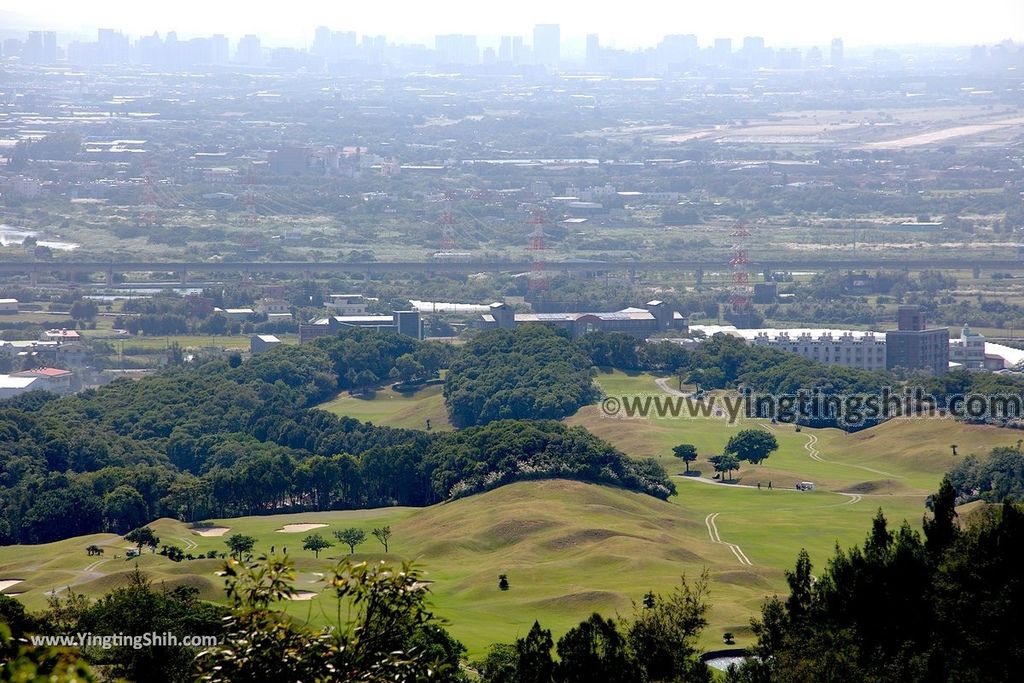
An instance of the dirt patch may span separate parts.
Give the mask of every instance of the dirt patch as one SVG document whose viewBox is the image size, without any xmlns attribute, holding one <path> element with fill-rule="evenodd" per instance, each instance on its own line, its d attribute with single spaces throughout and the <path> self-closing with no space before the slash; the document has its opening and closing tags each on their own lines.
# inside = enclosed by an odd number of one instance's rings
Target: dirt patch
<svg viewBox="0 0 1024 683">
<path fill-rule="evenodd" d="M 617 536 L 647 540 L 642 537 L 630 534 L 624 534 L 607 529 L 583 529 L 551 540 L 545 543 L 544 547 L 551 550 L 565 550 L 573 548 L 588 546 Z"/>
<path fill-rule="evenodd" d="M 696 563 L 705 561 L 703 557 L 687 549 L 679 547 L 674 547 L 666 549 L 660 551 L 665 559 L 685 563 Z"/>
<path fill-rule="evenodd" d="M 327 524 L 319 523 L 296 523 L 294 524 L 287 524 L 276 530 L 277 532 L 288 533 L 299 533 L 309 531 L 315 529 L 327 527 Z"/>
<path fill-rule="evenodd" d="M 493 541 L 496 545 L 506 545 L 518 543 L 537 533 L 556 527 L 556 523 L 545 520 L 520 520 L 512 519 L 499 522 L 477 536 Z"/>
<path fill-rule="evenodd" d="M 609 613 L 620 607 L 625 608 L 629 603 L 628 598 L 618 593 L 609 591 L 587 590 L 535 601 L 530 604 L 540 610 L 574 614 L 583 614 L 595 611 L 605 612 Z"/>
<path fill-rule="evenodd" d="M 723 572 L 715 575 L 714 579 L 719 582 L 748 587 L 757 587 L 767 590 L 771 588 L 771 584 L 763 577 L 755 573 L 748 571 L 737 570 Z"/>
<path fill-rule="evenodd" d="M 227 527 L 203 527 L 193 529 L 192 532 L 197 535 L 204 537 L 220 537 L 231 529 Z"/>
<path fill-rule="evenodd" d="M 838 490 L 842 493 L 857 494 L 869 494 L 883 491 L 892 492 L 895 485 L 893 481 L 887 480 L 875 480 L 871 481 L 865 481 Z"/>
</svg>

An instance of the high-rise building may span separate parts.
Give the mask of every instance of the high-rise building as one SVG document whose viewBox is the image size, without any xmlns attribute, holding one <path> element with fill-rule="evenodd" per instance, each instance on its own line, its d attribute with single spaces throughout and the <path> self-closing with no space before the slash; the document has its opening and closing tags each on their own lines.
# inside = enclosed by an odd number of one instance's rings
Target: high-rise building
<svg viewBox="0 0 1024 683">
<path fill-rule="evenodd" d="M 211 63 L 215 65 L 224 65 L 228 63 L 229 59 L 229 42 L 227 37 L 222 34 L 215 34 L 210 39 L 210 43 Z"/>
<path fill-rule="evenodd" d="M 439 63 L 453 65 L 477 65 L 480 61 L 480 55 L 476 35 L 454 34 L 440 35 L 435 37 L 435 48 L 437 52 Z"/>
<path fill-rule="evenodd" d="M 325 58 L 329 56 L 331 40 L 331 30 L 325 26 L 320 26 L 315 29 L 314 41 L 310 50 L 311 54 Z"/>
<path fill-rule="evenodd" d="M 890 370 L 897 367 L 909 370 L 925 370 L 937 375 L 943 374 L 948 370 L 949 358 L 949 333 L 948 328 L 927 329 L 924 315 L 919 306 L 902 305 L 898 308 L 897 319 L 897 330 L 886 331 L 886 368 Z"/>
<path fill-rule="evenodd" d="M 714 40 L 713 54 L 715 63 L 719 65 L 728 65 L 732 57 L 732 40 L 729 38 L 718 38 Z"/>
<path fill-rule="evenodd" d="M 257 66 L 263 64 L 263 58 L 261 42 L 259 37 L 253 34 L 249 34 L 244 36 L 239 40 L 235 57 L 235 61 L 241 64 L 252 66 Z"/>
<path fill-rule="evenodd" d="M 696 35 L 689 34 L 685 35 L 666 35 L 657 48 L 658 59 L 664 65 L 678 65 L 694 60 L 698 52 L 698 40 Z"/>
<path fill-rule="evenodd" d="M 58 54 L 57 35 L 55 31 L 43 31 L 43 62 L 48 64 L 56 62 Z"/>
<path fill-rule="evenodd" d="M 512 36 L 502 36 L 499 47 L 497 59 L 501 63 L 510 63 L 513 61 Z"/>
<path fill-rule="evenodd" d="M 32 63 L 42 63 L 42 31 L 30 31 L 23 47 L 22 56 L 24 61 Z"/>
<path fill-rule="evenodd" d="M 830 64 L 834 67 L 842 66 L 844 59 L 844 44 L 842 38 L 834 38 L 831 43 L 830 56 Z"/>
<path fill-rule="evenodd" d="M 537 64 L 548 66 L 557 66 L 560 60 L 560 26 L 556 24 L 539 24 L 534 27 L 533 40 L 533 47 L 534 59 Z"/>
<path fill-rule="evenodd" d="M 100 28 L 98 31 L 98 59 L 101 64 L 119 64 L 128 62 L 129 52 L 129 39 L 120 32 L 113 29 L 105 28 Z"/>
<path fill-rule="evenodd" d="M 529 49 L 524 43 L 522 36 L 515 36 L 512 40 L 512 62 L 518 65 L 525 64 L 530 62 L 530 54 Z"/>
<path fill-rule="evenodd" d="M 768 51 L 766 47 L 764 38 L 759 36 L 748 36 L 743 39 L 742 56 L 748 68 L 755 69 L 763 67 L 768 65 Z"/>
<path fill-rule="evenodd" d="M 588 34 L 586 40 L 586 53 L 585 57 L 587 69 L 595 69 L 599 68 L 600 64 L 601 49 L 598 34 Z"/>
</svg>

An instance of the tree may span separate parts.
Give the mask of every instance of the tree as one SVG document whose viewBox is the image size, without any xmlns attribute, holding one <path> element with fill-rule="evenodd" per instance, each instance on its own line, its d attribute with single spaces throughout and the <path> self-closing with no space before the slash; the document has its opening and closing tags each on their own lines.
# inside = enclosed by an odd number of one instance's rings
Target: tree
<svg viewBox="0 0 1024 683">
<path fill-rule="evenodd" d="M 121 484 L 104 497 L 103 510 L 104 523 L 107 529 L 115 533 L 124 533 L 129 530 L 134 529 L 145 523 L 148 516 L 147 506 L 143 497 L 135 488 L 126 484 Z"/>
<path fill-rule="evenodd" d="M 634 660 L 648 681 L 711 681 L 711 673 L 699 657 L 698 640 L 707 623 L 709 574 L 705 571 L 696 582 L 691 583 L 681 576 L 680 585 L 667 595 L 656 594 L 653 607 L 634 606 L 634 615 L 626 635 Z"/>
<path fill-rule="evenodd" d="M 303 538 L 303 549 L 313 551 L 318 560 L 320 551 L 333 547 L 333 544 L 319 534 L 313 534 Z"/>
<path fill-rule="evenodd" d="M 99 546 L 95 544 L 90 544 L 86 549 L 88 556 L 96 556 L 104 554 L 104 549 Z"/>
<path fill-rule="evenodd" d="M 127 541 L 135 544 L 140 553 L 143 545 L 149 546 L 154 553 L 160 539 L 149 526 L 144 526 L 133 530 L 127 533 L 123 538 Z"/>
<path fill-rule="evenodd" d="M 98 306 L 94 300 L 80 299 L 71 306 L 69 313 L 70 317 L 75 320 L 85 320 L 90 321 L 94 319 L 98 313 Z"/>
<path fill-rule="evenodd" d="M 771 453 L 778 449 L 778 443 L 774 435 L 761 429 L 750 429 L 741 431 L 730 438 L 723 452 L 735 456 L 738 460 L 751 462 L 756 465 L 768 458 Z"/>
<path fill-rule="evenodd" d="M 499 589 L 503 591 L 508 591 L 510 587 L 507 575 L 505 574 L 499 574 Z"/>
<path fill-rule="evenodd" d="M 925 518 L 923 525 L 926 540 L 925 545 L 930 552 L 937 554 L 950 545 L 955 538 L 958 531 L 954 520 L 957 516 L 956 508 L 956 492 L 952 485 L 948 474 L 943 480 L 937 493 L 930 496 L 925 503 L 932 514 L 932 519 Z"/>
<path fill-rule="evenodd" d="M 739 469 L 740 465 L 739 461 L 734 455 L 724 455 L 714 456 L 709 459 L 716 472 L 724 474 L 728 473 L 728 479 L 732 479 L 732 471 Z"/>
<path fill-rule="evenodd" d="M 241 534 L 234 534 L 224 541 L 234 557 L 241 562 L 243 554 L 248 553 L 253 549 L 256 540 L 254 537 Z"/>
<path fill-rule="evenodd" d="M 354 527 L 334 531 L 334 535 L 337 540 L 342 543 L 349 546 L 350 550 L 350 554 L 354 554 L 355 547 L 364 542 L 366 538 L 365 532 L 361 529 Z"/>
<path fill-rule="evenodd" d="M 676 457 L 683 460 L 686 468 L 686 473 L 689 474 L 689 464 L 697 459 L 697 450 L 695 446 L 691 444 L 680 444 L 673 448 L 673 452 Z"/>
<path fill-rule="evenodd" d="M 407 383 L 424 375 L 425 370 L 422 364 L 416 360 L 412 354 L 407 353 L 400 356 L 396 359 L 394 368 L 397 372 L 398 377 L 404 382 Z"/>
<path fill-rule="evenodd" d="M 550 683 L 554 675 L 555 667 L 551 654 L 553 643 L 550 630 L 541 629 L 539 622 L 535 621 L 526 637 L 516 641 L 516 683 Z"/>
<path fill-rule="evenodd" d="M 347 558 L 338 563 L 326 580 L 338 602 L 338 621 L 320 630 L 311 630 L 271 608 L 274 603 L 294 595 L 294 566 L 288 558 L 262 557 L 253 564 L 229 563 L 225 568 L 228 597 L 234 611 L 223 642 L 198 656 L 199 680 L 208 683 L 267 681 L 397 681 L 458 680 L 458 659 L 465 650 L 437 624 L 425 605 L 426 592 L 415 588 L 422 575 L 408 563 L 396 568 L 387 564 L 351 563 Z"/>
<path fill-rule="evenodd" d="M 474 663 L 474 668 L 479 672 L 481 683 L 517 683 L 517 664 L 518 656 L 515 644 L 503 643 L 496 643 L 491 645 L 484 660 Z"/>
<path fill-rule="evenodd" d="M 175 562 L 180 562 L 185 559 L 186 555 L 182 549 L 176 546 L 163 545 L 161 549 L 160 554 Z"/>
<path fill-rule="evenodd" d="M 631 659 L 625 639 L 619 632 L 614 621 L 596 613 L 570 630 L 558 641 L 557 650 L 560 660 L 557 666 L 557 679 L 563 683 L 589 683 L 593 681 L 603 681 L 609 683 L 638 683 L 642 680 L 637 664 Z"/>
<path fill-rule="evenodd" d="M 385 526 L 383 527 L 372 529 L 372 535 L 381 543 L 384 548 L 384 552 L 387 553 L 389 549 L 389 540 L 392 534 L 390 526 Z"/>
</svg>

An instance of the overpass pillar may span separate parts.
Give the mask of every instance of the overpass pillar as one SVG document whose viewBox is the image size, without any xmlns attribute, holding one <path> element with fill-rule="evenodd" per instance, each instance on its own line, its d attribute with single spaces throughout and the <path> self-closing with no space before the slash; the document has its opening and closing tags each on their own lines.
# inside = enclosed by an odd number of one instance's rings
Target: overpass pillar
<svg viewBox="0 0 1024 683">
<path fill-rule="evenodd" d="M 188 273 L 186 269 L 182 268 L 180 272 L 180 285 L 186 285 L 188 280 Z"/>
<path fill-rule="evenodd" d="M 981 274 L 981 267 L 978 265 L 974 265 L 972 269 L 972 273 L 973 279 L 979 279 Z"/>
<path fill-rule="evenodd" d="M 636 278 L 636 270 L 635 268 L 631 268 L 630 270 L 629 268 L 629 280 L 631 283 L 635 282 Z"/>
<path fill-rule="evenodd" d="M 313 279 L 312 274 L 312 272 L 308 269 L 304 270 L 303 269 L 302 276 L 304 281 L 310 281 Z"/>
<path fill-rule="evenodd" d="M 697 268 L 695 275 L 696 285 L 702 285 L 703 283 L 704 272 L 703 268 Z"/>
<path fill-rule="evenodd" d="M 105 272 L 106 284 L 109 288 L 114 285 L 114 274 L 112 268 L 108 268 Z"/>
<path fill-rule="evenodd" d="M 37 270 L 32 270 L 29 274 L 31 287 L 38 286 L 39 274 Z"/>
</svg>

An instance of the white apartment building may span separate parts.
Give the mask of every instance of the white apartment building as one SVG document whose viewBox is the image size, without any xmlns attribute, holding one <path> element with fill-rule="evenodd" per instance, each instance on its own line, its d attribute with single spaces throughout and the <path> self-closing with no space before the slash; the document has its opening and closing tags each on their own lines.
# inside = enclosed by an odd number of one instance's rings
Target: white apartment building
<svg viewBox="0 0 1024 683">
<path fill-rule="evenodd" d="M 814 336 L 808 331 L 792 336 L 786 330 L 773 335 L 761 330 L 749 342 L 755 345 L 770 347 L 798 354 L 813 361 L 867 370 L 886 370 L 886 342 L 884 336 L 876 337 L 873 332 L 856 333 L 848 331 L 835 335 L 830 331 Z"/>
<path fill-rule="evenodd" d="M 366 315 L 369 301 L 363 294 L 330 294 L 324 303 L 326 308 L 338 312 L 334 315 L 345 316 L 351 316 Z"/>
<path fill-rule="evenodd" d="M 959 339 L 950 339 L 949 358 L 951 362 L 958 363 L 969 369 L 980 369 L 986 367 L 986 344 L 984 336 L 971 330 L 968 325 L 964 325 Z"/>
</svg>

